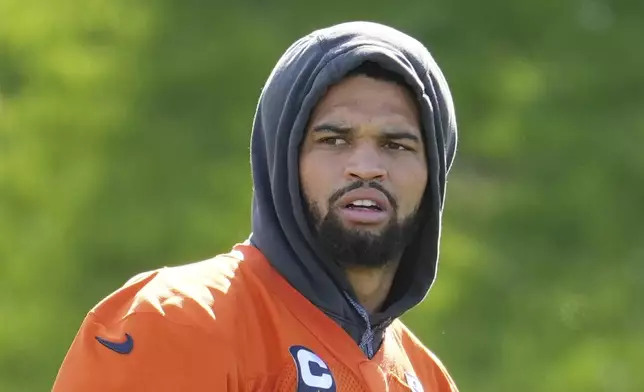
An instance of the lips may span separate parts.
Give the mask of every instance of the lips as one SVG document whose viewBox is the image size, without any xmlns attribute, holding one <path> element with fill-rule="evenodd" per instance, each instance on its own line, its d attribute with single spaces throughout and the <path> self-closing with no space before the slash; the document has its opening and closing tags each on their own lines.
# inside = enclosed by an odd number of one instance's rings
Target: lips
<svg viewBox="0 0 644 392">
<path fill-rule="evenodd" d="M 359 208 L 377 210 L 384 212 L 388 212 L 391 210 L 391 206 L 386 196 L 381 192 L 375 189 L 369 188 L 360 188 L 346 193 L 346 194 L 337 201 L 338 205 L 342 208 Z M 366 205 L 360 205 L 362 204 L 366 204 L 361 201 L 367 201 Z"/>
<path fill-rule="evenodd" d="M 355 224 L 364 225 L 375 225 L 384 223 L 388 221 L 392 210 L 391 205 L 385 195 L 381 192 L 375 189 L 367 188 L 360 188 L 347 193 L 337 201 L 340 208 L 340 215 L 347 221 Z"/>
</svg>

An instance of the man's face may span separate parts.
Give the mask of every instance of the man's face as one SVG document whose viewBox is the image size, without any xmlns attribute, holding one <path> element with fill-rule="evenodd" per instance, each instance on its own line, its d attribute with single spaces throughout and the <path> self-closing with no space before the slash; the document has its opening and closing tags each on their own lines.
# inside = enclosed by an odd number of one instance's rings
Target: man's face
<svg viewBox="0 0 644 392">
<path fill-rule="evenodd" d="M 313 111 L 300 152 L 300 179 L 310 219 L 322 248 L 340 265 L 374 267 L 383 265 L 399 256 L 415 231 L 417 224 L 416 215 L 427 183 L 427 168 L 418 110 L 413 97 L 404 87 L 392 82 L 378 80 L 363 76 L 355 76 L 344 80 L 330 88 Z"/>
</svg>

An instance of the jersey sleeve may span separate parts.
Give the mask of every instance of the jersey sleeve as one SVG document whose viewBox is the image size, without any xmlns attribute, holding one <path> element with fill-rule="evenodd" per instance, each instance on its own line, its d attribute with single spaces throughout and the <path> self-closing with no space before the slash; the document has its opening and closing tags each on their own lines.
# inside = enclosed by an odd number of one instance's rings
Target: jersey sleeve
<svg viewBox="0 0 644 392">
<path fill-rule="evenodd" d="M 235 368 L 235 359 L 233 354 L 225 345 L 224 339 L 190 325 L 177 324 L 164 319 L 163 315 L 152 313 L 135 313 L 108 325 L 101 322 L 96 315 L 90 313 L 83 322 L 58 372 L 52 392 L 67 392 L 158 391 L 235 391 L 239 389 Z"/>
<path fill-rule="evenodd" d="M 435 381 L 436 387 L 436 392 L 459 392 L 455 382 L 450 374 L 447 369 L 438 357 L 432 352 L 426 349 L 430 359 L 429 363 L 431 367 L 431 372 Z"/>
</svg>

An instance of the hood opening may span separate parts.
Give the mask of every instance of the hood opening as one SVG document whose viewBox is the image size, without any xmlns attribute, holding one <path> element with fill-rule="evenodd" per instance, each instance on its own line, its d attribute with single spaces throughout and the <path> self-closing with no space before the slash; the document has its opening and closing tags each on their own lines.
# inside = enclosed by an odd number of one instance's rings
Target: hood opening
<svg viewBox="0 0 644 392">
<path fill-rule="evenodd" d="M 423 223 L 406 251 L 382 312 L 372 316 L 369 324 L 380 325 L 398 317 L 424 299 L 435 278 L 440 236 L 440 220 L 445 194 L 445 180 L 456 151 L 457 132 L 452 100 L 444 76 L 425 47 L 418 41 L 393 28 L 370 22 L 350 22 L 319 30 L 298 40 L 287 49 L 271 73 L 262 91 L 254 120 L 251 141 L 251 164 L 253 179 L 252 230 L 250 242 L 262 252 L 273 266 L 297 290 L 338 322 L 359 343 L 364 335 L 364 320 L 345 295 L 355 296 L 342 270 L 331 262 L 325 261 L 317 248 L 307 216 L 299 181 L 299 150 L 312 110 L 330 86 L 338 82 L 364 62 L 372 62 L 398 75 L 418 98 L 428 167 L 428 179 L 422 204 Z"/>
</svg>

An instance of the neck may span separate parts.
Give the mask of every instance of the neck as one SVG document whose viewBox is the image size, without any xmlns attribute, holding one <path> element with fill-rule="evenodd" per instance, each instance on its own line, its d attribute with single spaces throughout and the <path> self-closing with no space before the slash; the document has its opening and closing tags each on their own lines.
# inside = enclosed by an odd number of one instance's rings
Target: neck
<svg viewBox="0 0 644 392">
<path fill-rule="evenodd" d="M 347 277 L 357 297 L 358 302 L 365 308 L 370 315 L 380 310 L 390 291 L 398 265 L 398 263 L 389 263 L 382 267 L 375 268 L 361 267 L 347 267 L 345 270 Z"/>
</svg>

